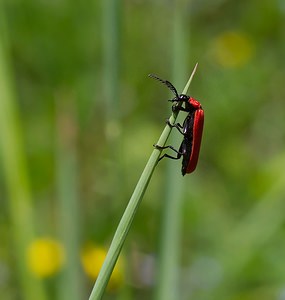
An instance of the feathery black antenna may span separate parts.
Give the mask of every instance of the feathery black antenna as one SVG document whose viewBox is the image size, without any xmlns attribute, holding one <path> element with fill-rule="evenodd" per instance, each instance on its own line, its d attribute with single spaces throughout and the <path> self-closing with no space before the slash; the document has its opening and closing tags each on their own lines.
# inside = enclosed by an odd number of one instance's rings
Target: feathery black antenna
<svg viewBox="0 0 285 300">
<path fill-rule="evenodd" d="M 163 80 L 156 75 L 152 74 L 149 74 L 148 76 L 157 80 L 166 85 L 174 94 L 178 99 L 179 97 L 178 93 L 176 89 L 169 81 L 165 80 Z"/>
</svg>

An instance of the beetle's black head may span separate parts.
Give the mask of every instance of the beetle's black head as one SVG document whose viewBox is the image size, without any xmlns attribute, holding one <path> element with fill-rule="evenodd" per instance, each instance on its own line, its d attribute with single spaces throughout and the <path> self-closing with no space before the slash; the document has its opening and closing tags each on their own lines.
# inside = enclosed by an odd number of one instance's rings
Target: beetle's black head
<svg viewBox="0 0 285 300">
<path fill-rule="evenodd" d="M 178 99 L 176 101 L 184 102 L 188 102 L 189 98 L 190 97 L 184 94 L 180 94 Z"/>
<path fill-rule="evenodd" d="M 184 94 L 180 94 L 179 96 L 174 98 L 170 100 L 169 101 L 173 103 L 174 103 L 172 107 L 172 111 L 175 112 L 179 111 L 181 109 L 179 109 L 184 102 L 186 107 L 187 103 L 188 105 L 189 96 L 188 96 Z"/>
</svg>

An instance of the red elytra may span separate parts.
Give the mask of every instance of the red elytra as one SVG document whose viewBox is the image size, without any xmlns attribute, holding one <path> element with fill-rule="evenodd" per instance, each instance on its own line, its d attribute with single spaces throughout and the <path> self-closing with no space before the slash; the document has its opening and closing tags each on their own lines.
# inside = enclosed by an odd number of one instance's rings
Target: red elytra
<svg viewBox="0 0 285 300">
<path fill-rule="evenodd" d="M 182 126 L 179 124 L 174 124 L 172 127 L 178 128 L 179 132 L 183 134 L 184 138 L 179 149 L 177 153 L 177 157 L 183 156 L 182 167 L 181 171 L 183 176 L 186 174 L 192 173 L 196 168 L 198 160 L 202 137 L 204 121 L 204 112 L 199 102 L 193 98 L 186 95 L 179 95 L 179 101 L 183 101 L 186 107 L 175 106 L 177 110 L 181 110 L 189 113 L 188 114 L 185 119 Z"/>
<path fill-rule="evenodd" d="M 201 107 L 195 111 L 194 116 L 193 131 L 192 144 L 190 157 L 188 163 L 186 170 L 186 173 L 192 173 L 196 168 L 199 156 L 200 149 L 203 131 L 204 123 L 204 111 Z"/>
</svg>

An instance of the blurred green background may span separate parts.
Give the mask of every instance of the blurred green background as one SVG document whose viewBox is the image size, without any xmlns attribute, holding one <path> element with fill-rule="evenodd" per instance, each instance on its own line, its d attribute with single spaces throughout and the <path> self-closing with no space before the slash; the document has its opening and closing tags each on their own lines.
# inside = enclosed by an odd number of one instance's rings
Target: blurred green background
<svg viewBox="0 0 285 300">
<path fill-rule="evenodd" d="M 111 239 L 136 183 L 171 111 L 169 90 L 146 76 L 152 72 L 174 83 L 178 90 L 182 90 L 196 62 L 200 64 L 188 93 L 200 101 L 205 111 L 205 125 L 199 164 L 195 173 L 181 177 L 181 162 L 164 160 L 157 167 L 135 219 L 118 265 L 104 299 L 285 299 L 285 225 L 285 151 L 285 59 L 285 5 L 283 0 L 239 1 L 230 0 L 154 1 L 63 1 L 8 0 L 0 2 L 0 136 L 1 143 L 0 193 L 0 299 L 87 299 Z M 178 148 L 182 138 L 173 130 L 170 142 Z"/>
</svg>

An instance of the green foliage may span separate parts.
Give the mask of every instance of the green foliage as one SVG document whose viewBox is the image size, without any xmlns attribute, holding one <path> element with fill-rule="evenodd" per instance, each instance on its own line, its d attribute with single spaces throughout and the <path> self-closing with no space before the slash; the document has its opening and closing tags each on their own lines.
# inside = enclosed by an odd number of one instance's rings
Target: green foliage
<svg viewBox="0 0 285 300">
<path fill-rule="evenodd" d="M 173 82 L 180 91 L 193 65 L 198 61 L 200 65 L 189 93 L 201 102 L 205 111 L 205 126 L 199 164 L 194 174 L 181 178 L 179 162 L 163 160 L 157 167 L 131 229 L 123 255 L 125 279 L 111 284 L 107 290 L 106 299 L 149 299 L 157 286 L 155 277 L 161 238 L 160 226 L 167 192 L 182 182 L 178 224 L 180 238 L 176 250 L 179 299 L 260 299 L 281 298 L 284 293 L 283 242 L 284 227 L 283 200 L 285 182 L 284 173 L 285 114 L 284 103 L 284 6 L 281 1 L 179 1 L 183 15 L 183 28 L 179 27 L 174 4 L 168 1 L 121 1 L 112 13 L 106 1 L 2 1 L 0 24 L 0 48 L 5 54 L 0 56 L 1 152 L 0 184 L 1 188 L 0 235 L 0 294 L 7 299 L 23 298 L 31 287 L 49 299 L 62 299 L 67 285 L 73 298 L 79 292 L 84 300 L 91 291 L 94 279 L 89 279 L 80 261 L 81 248 L 91 242 L 100 247 L 108 246 L 129 198 L 171 110 L 168 92 L 147 78 L 147 73 L 154 73 Z M 35 274 L 30 274 L 22 256 L 29 239 L 35 234 L 37 238 L 48 236 L 61 242 L 66 257 L 64 267 L 43 280 L 44 292 L 39 280 L 33 281 Z M 19 249 L 14 242 L 23 237 Z M 168 166 L 176 166 L 170 171 L 173 177 L 169 176 Z M 172 142 L 178 147 L 181 140 Z M 21 268 L 16 268 L 20 258 Z"/>
</svg>

